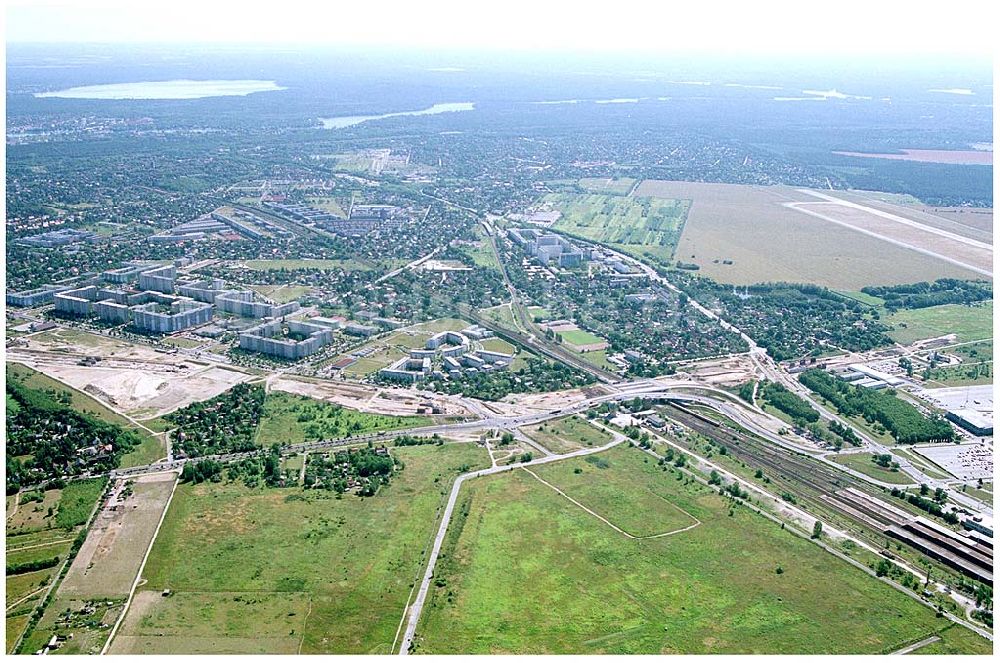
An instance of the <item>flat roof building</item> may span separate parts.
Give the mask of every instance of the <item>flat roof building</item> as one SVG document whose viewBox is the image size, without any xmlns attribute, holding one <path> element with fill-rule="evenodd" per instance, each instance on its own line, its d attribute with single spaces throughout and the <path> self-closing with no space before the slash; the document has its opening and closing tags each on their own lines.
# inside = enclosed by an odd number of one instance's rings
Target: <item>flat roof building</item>
<svg viewBox="0 0 1000 663">
<path fill-rule="evenodd" d="M 325 346 L 333 342 L 334 336 L 332 331 L 325 327 L 305 322 L 291 321 L 272 321 L 249 329 L 239 335 L 240 348 L 246 350 L 293 360 L 298 360 L 315 353 Z"/>
</svg>

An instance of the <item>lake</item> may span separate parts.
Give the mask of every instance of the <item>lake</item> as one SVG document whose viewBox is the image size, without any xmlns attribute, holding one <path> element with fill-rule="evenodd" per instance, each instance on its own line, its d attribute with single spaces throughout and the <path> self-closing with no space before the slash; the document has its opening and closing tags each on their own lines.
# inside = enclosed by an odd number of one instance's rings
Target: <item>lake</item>
<svg viewBox="0 0 1000 663">
<path fill-rule="evenodd" d="M 91 99 L 116 100 L 142 100 L 165 99 L 180 100 L 224 96 L 244 96 L 255 92 L 275 91 L 287 89 L 277 85 L 275 81 L 251 80 L 171 80 L 167 81 L 150 81 L 84 86 L 55 91 L 36 93 L 34 97 L 45 98 Z"/>
<path fill-rule="evenodd" d="M 430 115 L 451 112 L 469 111 L 474 110 L 475 104 L 470 102 L 436 104 L 424 110 L 396 112 L 379 115 L 357 116 L 346 116 L 326 118 L 320 118 L 324 129 L 338 129 L 356 125 L 368 121 L 392 117 Z"/>
</svg>

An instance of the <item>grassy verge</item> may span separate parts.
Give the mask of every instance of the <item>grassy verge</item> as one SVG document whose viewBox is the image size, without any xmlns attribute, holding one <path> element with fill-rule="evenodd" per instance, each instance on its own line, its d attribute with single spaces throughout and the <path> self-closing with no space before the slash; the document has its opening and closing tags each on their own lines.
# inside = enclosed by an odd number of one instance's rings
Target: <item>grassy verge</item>
<svg viewBox="0 0 1000 663">
<path fill-rule="evenodd" d="M 266 651 L 294 653 L 390 653 L 401 615 L 424 564 L 437 517 L 454 476 L 470 468 L 489 465 L 484 449 L 475 446 L 454 444 L 393 449 L 406 466 L 376 497 L 363 499 L 349 494 L 338 500 L 331 492 L 294 489 L 250 489 L 239 483 L 180 485 L 144 572 L 152 591 L 140 592 L 111 651 L 118 653 L 208 653 Z M 173 597 L 160 597 L 162 587 L 171 587 Z"/>
</svg>

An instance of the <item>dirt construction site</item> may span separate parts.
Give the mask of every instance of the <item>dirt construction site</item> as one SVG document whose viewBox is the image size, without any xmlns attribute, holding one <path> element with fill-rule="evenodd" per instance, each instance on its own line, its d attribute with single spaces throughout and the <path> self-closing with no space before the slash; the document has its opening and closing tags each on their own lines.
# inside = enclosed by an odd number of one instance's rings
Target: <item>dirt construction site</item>
<svg viewBox="0 0 1000 663">
<path fill-rule="evenodd" d="M 216 396 L 235 385 L 256 377 L 237 368 L 223 367 L 193 360 L 186 355 L 161 353 L 147 347 L 76 330 L 56 330 L 19 339 L 18 345 L 7 348 L 7 360 L 19 362 L 65 383 L 135 418 L 147 418 L 162 415 L 195 402 Z M 81 363 L 81 357 L 90 358 L 86 365 Z"/>
</svg>

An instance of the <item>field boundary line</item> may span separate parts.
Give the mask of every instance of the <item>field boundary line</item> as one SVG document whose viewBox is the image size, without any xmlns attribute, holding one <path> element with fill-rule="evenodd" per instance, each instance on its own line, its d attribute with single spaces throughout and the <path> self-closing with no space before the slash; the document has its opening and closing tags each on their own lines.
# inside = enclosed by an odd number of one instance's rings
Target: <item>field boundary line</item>
<svg viewBox="0 0 1000 663">
<path fill-rule="evenodd" d="M 157 538 L 158 534 L 166 516 L 180 480 L 180 474 L 178 473 L 175 478 L 171 491 L 158 523 L 143 558 L 134 580 L 128 597 L 124 605 L 121 613 L 115 623 L 99 655 L 106 655 L 117 632 L 124 620 L 128 612 L 136 590 L 139 585 L 146 563 Z"/>
<path fill-rule="evenodd" d="M 311 593 L 309 596 L 309 603 L 306 614 L 303 620 L 302 635 L 299 641 L 296 654 L 301 656 L 303 643 L 306 636 L 308 620 L 313 606 L 313 599 Z"/>
<path fill-rule="evenodd" d="M 616 531 L 630 539 L 635 539 L 640 538 L 627 532 L 615 525 L 605 518 L 582 504 L 568 495 L 560 489 L 544 480 L 532 471 L 526 468 L 521 468 L 541 483 L 547 486 L 563 497 L 591 515 L 603 522 Z"/>
<path fill-rule="evenodd" d="M 65 539 L 61 539 L 17 548 L 8 548 L 6 551 L 8 554 L 36 548 L 50 546 L 73 541 L 73 538 L 69 538 Z"/>
<path fill-rule="evenodd" d="M 612 523 L 607 519 L 576 500 L 557 487 L 541 478 L 534 472 L 526 468 L 521 468 L 533 477 L 585 511 L 603 522 L 629 539 L 638 540 L 645 540 L 662 538 L 690 530 L 702 524 L 701 521 L 673 503 L 665 499 L 663 500 L 693 520 L 693 524 L 677 529 L 652 535 L 642 536 L 633 535 L 625 531 Z M 661 496 L 651 493 L 659 497 Z"/>
<path fill-rule="evenodd" d="M 36 594 L 46 589 L 48 586 L 47 584 L 46 586 L 40 587 L 34 591 L 23 597 L 19 599 L 5 608 L 5 614 L 17 606 Z"/>
<path fill-rule="evenodd" d="M 931 636 L 912 644 L 908 645 L 890 653 L 887 655 L 902 655 L 909 654 L 917 650 L 933 643 L 941 640 L 940 635 L 935 634 Z"/>
</svg>

